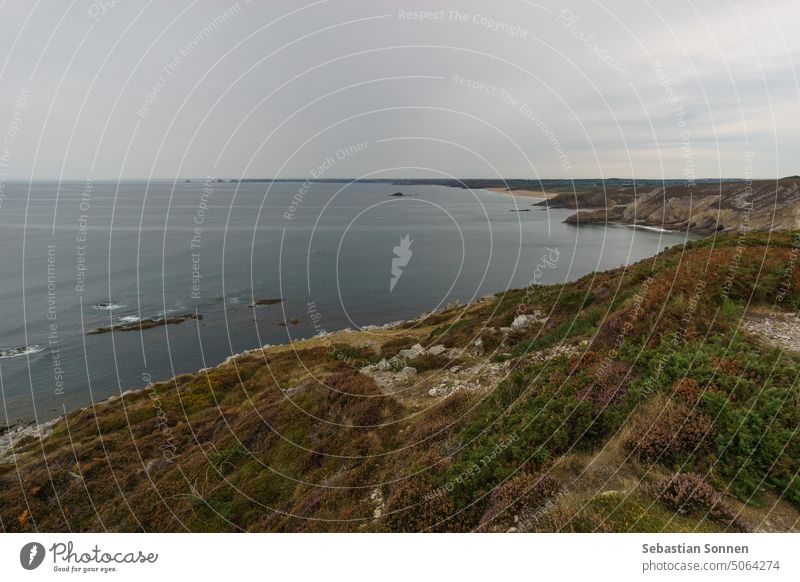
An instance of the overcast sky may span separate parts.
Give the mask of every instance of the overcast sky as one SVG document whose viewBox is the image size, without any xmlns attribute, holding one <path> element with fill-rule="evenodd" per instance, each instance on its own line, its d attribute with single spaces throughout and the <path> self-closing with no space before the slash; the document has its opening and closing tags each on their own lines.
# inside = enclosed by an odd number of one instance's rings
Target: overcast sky
<svg viewBox="0 0 800 582">
<path fill-rule="evenodd" d="M 751 171 L 756 177 L 771 178 L 800 173 L 800 3 L 796 0 L 743 1 L 525 1 L 321 0 L 306 4 L 303 0 L 254 2 L 97 0 L 8 1 L 0 4 L 0 177 L 7 179 L 65 179 L 223 177 L 507 177 L 511 178 L 606 177 L 743 177 Z"/>
</svg>

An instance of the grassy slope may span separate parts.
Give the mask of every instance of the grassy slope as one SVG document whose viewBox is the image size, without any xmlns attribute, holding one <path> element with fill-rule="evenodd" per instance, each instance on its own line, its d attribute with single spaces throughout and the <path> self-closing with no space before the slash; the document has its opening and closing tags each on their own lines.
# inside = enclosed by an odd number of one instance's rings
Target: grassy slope
<svg viewBox="0 0 800 582">
<path fill-rule="evenodd" d="M 256 531 L 504 531 L 510 527 L 534 531 L 661 531 L 765 529 L 787 530 L 796 527 L 800 497 L 800 446 L 797 377 L 800 359 L 734 331 L 746 304 L 796 310 L 800 278 L 790 234 L 751 233 L 698 240 L 627 268 L 589 275 L 572 284 L 513 291 L 464 311 L 452 310 L 384 334 L 348 333 L 253 353 L 207 372 L 184 376 L 68 416 L 44 442 L 31 440 L 18 450 L 17 463 L 0 465 L 0 524 L 4 530 Z M 491 390 L 432 399 L 426 392 L 443 361 L 431 360 L 417 385 L 388 396 L 357 369 L 416 342 L 464 347 L 482 334 L 487 350 L 481 359 L 508 360 L 509 376 Z M 550 314 L 549 320 L 503 346 L 499 327 L 509 325 L 520 305 Z M 725 497 L 722 511 L 713 492 L 694 489 L 678 499 L 663 495 L 663 481 L 679 473 L 696 473 Z M 541 352 L 566 343 L 581 349 L 542 361 Z"/>
</svg>

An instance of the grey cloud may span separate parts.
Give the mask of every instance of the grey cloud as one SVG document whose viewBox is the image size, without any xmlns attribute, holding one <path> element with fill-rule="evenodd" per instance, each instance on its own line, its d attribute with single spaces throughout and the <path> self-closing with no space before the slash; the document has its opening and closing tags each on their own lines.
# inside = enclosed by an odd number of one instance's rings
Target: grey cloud
<svg viewBox="0 0 800 582">
<path fill-rule="evenodd" d="M 337 177 L 364 175 L 403 165 L 429 167 L 463 177 L 486 176 L 494 172 L 513 178 L 533 175 L 526 158 L 531 159 L 541 177 L 660 176 L 659 153 L 665 176 L 680 176 L 685 163 L 676 147 L 682 131 L 672 106 L 679 102 L 694 143 L 699 176 L 740 176 L 746 127 L 750 147 L 760 152 L 754 172 L 762 177 L 798 173 L 798 71 L 800 48 L 793 28 L 800 15 L 800 5 L 793 1 L 770 2 L 773 15 L 743 3 L 648 3 L 623 1 L 605 10 L 596 2 L 540 3 L 543 9 L 519 0 L 489 4 L 475 0 L 433 4 L 420 0 L 382 3 L 342 0 L 314 3 L 185 1 L 151 4 L 136 1 L 68 4 L 45 0 L 35 7 L 26 3 L 5 3 L 0 10 L 0 53 L 8 57 L 0 73 L 0 133 L 11 122 L 20 91 L 29 91 L 7 170 L 9 179 L 219 176 L 232 177 L 307 176 L 311 167 L 344 144 L 368 141 L 376 146 L 334 169 Z M 658 60 L 677 98 L 671 104 L 652 64 Z M 553 149 L 555 138 L 573 163 L 566 169 Z M 473 90 L 453 82 L 453 75 L 480 85 Z M 572 23 L 559 12 L 565 7 L 579 18 Z M 425 11 L 435 11 L 428 20 L 408 19 Z M 415 141 L 376 141 L 401 137 L 426 138 Z"/>
</svg>

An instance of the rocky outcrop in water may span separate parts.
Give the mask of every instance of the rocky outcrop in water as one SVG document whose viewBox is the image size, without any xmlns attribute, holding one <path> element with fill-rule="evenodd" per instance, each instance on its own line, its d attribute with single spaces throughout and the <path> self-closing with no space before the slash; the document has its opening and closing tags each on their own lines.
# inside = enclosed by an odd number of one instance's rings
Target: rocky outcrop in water
<svg viewBox="0 0 800 582">
<path fill-rule="evenodd" d="M 145 319 L 140 321 L 121 323 L 110 326 L 98 328 L 87 333 L 87 335 L 95 335 L 113 332 L 126 331 L 143 330 L 149 328 L 182 323 L 189 320 L 199 320 L 203 319 L 203 315 L 190 313 L 164 318 L 160 317 L 156 318 Z"/>
</svg>

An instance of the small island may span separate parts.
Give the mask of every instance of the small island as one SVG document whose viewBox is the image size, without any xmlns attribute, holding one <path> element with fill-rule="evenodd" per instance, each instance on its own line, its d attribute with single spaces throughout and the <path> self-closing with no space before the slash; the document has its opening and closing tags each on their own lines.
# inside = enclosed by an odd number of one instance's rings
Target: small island
<svg viewBox="0 0 800 582">
<path fill-rule="evenodd" d="M 26 355 L 32 355 L 43 350 L 37 345 L 26 345 L 12 348 L 6 348 L 0 349 L 0 359 L 6 359 Z"/>
<path fill-rule="evenodd" d="M 105 327 L 98 328 L 87 333 L 87 335 L 97 335 L 112 332 L 125 331 L 142 330 L 154 327 L 177 324 L 190 320 L 202 320 L 204 315 L 188 313 L 190 314 L 182 314 L 167 318 L 160 317 L 145 319 L 140 321 L 123 323 Z"/>
<path fill-rule="evenodd" d="M 267 306 L 272 305 L 279 304 L 283 302 L 283 298 L 266 298 L 264 299 L 260 299 L 248 304 L 248 307 Z"/>
</svg>

